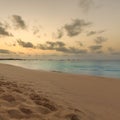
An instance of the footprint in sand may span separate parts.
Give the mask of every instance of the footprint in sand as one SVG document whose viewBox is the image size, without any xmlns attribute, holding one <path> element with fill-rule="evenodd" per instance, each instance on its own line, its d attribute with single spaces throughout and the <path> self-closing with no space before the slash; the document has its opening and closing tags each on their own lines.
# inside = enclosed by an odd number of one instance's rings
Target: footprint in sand
<svg viewBox="0 0 120 120">
<path fill-rule="evenodd" d="M 7 94 L 3 94 L 1 97 L 2 99 L 8 102 L 15 102 L 15 98 L 11 95 Z"/>
<path fill-rule="evenodd" d="M 67 118 L 69 120 L 81 120 L 80 116 L 79 116 L 75 114 L 71 114 L 73 113 L 66 115 L 65 118 Z"/>
<path fill-rule="evenodd" d="M 66 107 L 63 105 L 59 105 L 53 102 L 43 95 L 39 94 L 33 90 L 29 88 L 27 89 L 21 85 L 18 86 L 14 81 L 14 83 L 5 81 L 6 80 L 0 80 L 0 100 L 1 98 L 0 104 L 2 104 L 2 106 L 0 106 L 0 120 L 88 120 L 90 119 L 86 119 L 86 114 L 82 115 L 84 114 L 78 111 L 80 110 L 70 109 L 68 108 L 70 107 Z M 5 102 L 8 104 L 3 104 L 3 102 Z M 7 117 L 7 118 L 4 117 L 8 116 Z M 8 106 L 5 106 L 6 105 Z"/>
<path fill-rule="evenodd" d="M 52 111 L 56 111 L 57 109 L 57 107 L 48 100 L 49 99 L 44 98 L 37 94 L 30 94 L 30 99 L 34 101 L 35 104 L 46 107 L 47 108 Z"/>
<path fill-rule="evenodd" d="M 19 108 L 22 113 L 29 115 L 33 113 L 31 109 L 23 107 L 21 107 Z"/>
<path fill-rule="evenodd" d="M 0 88 L 0 94 L 4 93 L 6 91 L 2 88 Z"/>
<path fill-rule="evenodd" d="M 15 109 L 12 109 L 7 111 L 10 117 L 11 118 L 20 119 L 24 118 L 24 115 L 19 111 Z"/>
</svg>

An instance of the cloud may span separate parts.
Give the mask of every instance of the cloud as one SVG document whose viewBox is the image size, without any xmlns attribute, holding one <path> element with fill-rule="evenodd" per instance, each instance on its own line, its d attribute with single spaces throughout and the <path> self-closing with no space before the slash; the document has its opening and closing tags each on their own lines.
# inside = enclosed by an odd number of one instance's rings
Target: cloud
<svg viewBox="0 0 120 120">
<path fill-rule="evenodd" d="M 12 15 L 12 19 L 13 23 L 14 24 L 16 29 L 22 28 L 20 29 L 26 29 L 27 27 L 26 23 L 25 22 L 22 18 L 21 16 L 17 15 Z"/>
<path fill-rule="evenodd" d="M 120 51 L 117 51 L 111 47 L 109 47 L 108 50 L 110 54 L 115 55 L 120 55 Z"/>
<path fill-rule="evenodd" d="M 18 42 L 17 43 L 21 46 L 25 48 L 35 48 L 35 46 L 30 42 L 25 42 L 20 39 L 16 41 Z"/>
<path fill-rule="evenodd" d="M 85 12 L 87 12 L 92 8 L 93 8 L 95 4 L 94 1 L 95 0 L 80 0 L 79 5 L 81 9 Z"/>
<path fill-rule="evenodd" d="M 33 26 L 33 30 L 32 28 L 33 32 L 34 36 L 35 35 L 39 33 L 41 28 L 43 27 L 39 25 L 37 26 Z"/>
<path fill-rule="evenodd" d="M 112 55 L 120 55 L 120 51 L 115 51 L 117 52 L 113 52 Z"/>
<path fill-rule="evenodd" d="M 67 51 L 65 52 L 70 53 L 79 54 L 83 54 L 87 53 L 87 50 L 85 49 L 81 49 L 73 47 L 69 47 Z"/>
<path fill-rule="evenodd" d="M 96 44 L 97 45 L 93 45 L 88 48 L 93 52 L 100 54 L 104 52 L 101 50 L 103 46 L 102 43 L 106 41 L 107 39 L 101 36 L 98 37 L 94 40 Z"/>
<path fill-rule="evenodd" d="M 86 20 L 80 19 L 73 19 L 71 23 L 67 23 L 63 25 L 60 29 L 58 29 L 56 34 L 54 33 L 53 32 L 53 37 L 59 39 L 61 39 L 64 35 L 65 31 L 67 34 L 67 36 L 72 37 L 76 36 L 82 33 L 84 29 L 84 28 L 88 27 L 93 23 L 89 22 L 84 21 Z"/>
<path fill-rule="evenodd" d="M 9 50 L 4 49 L 0 49 L 0 53 L 4 54 L 8 54 L 15 53 Z"/>
<path fill-rule="evenodd" d="M 36 47 L 43 50 L 54 50 L 60 52 L 74 54 L 80 54 L 87 53 L 87 50 L 83 49 L 75 48 L 76 47 L 71 47 L 67 48 L 65 44 L 62 42 L 56 41 L 58 42 L 51 42 L 47 41 L 46 44 L 40 44 Z"/>
<path fill-rule="evenodd" d="M 12 34 L 7 31 L 4 27 L 0 26 L 0 36 L 14 36 Z"/>
<path fill-rule="evenodd" d="M 96 51 L 97 54 L 102 54 L 103 52 L 101 49 L 100 51 Z"/>
<path fill-rule="evenodd" d="M 66 45 L 62 42 L 56 41 L 58 42 L 53 42 L 47 41 L 46 44 L 42 45 L 44 44 L 38 44 L 37 48 L 44 50 L 55 50 L 59 48 L 61 48 L 65 46 Z"/>
<path fill-rule="evenodd" d="M 10 28 L 10 24 L 6 21 L 2 21 L 4 22 L 0 22 L 0 26 L 6 29 Z"/>
<path fill-rule="evenodd" d="M 23 47 L 26 48 L 34 48 L 44 50 L 51 50 L 64 53 L 76 54 L 80 54 L 87 53 L 87 50 L 85 49 L 81 49 L 73 47 L 69 47 L 67 48 L 65 44 L 66 43 L 60 42 L 62 41 L 52 42 L 48 41 L 44 44 L 39 44 L 36 46 L 35 46 L 30 42 L 25 42 L 19 39 L 18 41 L 17 39 L 18 44 Z"/>
<path fill-rule="evenodd" d="M 33 34 L 35 35 L 41 31 L 37 28 L 34 28 Z"/>
<path fill-rule="evenodd" d="M 96 44 L 101 44 L 106 41 L 107 41 L 107 38 L 100 36 L 98 37 L 94 40 Z"/>
<path fill-rule="evenodd" d="M 89 22 L 84 21 L 86 20 L 80 19 L 75 19 L 71 21 L 73 22 L 69 24 L 65 24 L 64 27 L 65 31 L 66 30 L 68 36 L 71 37 L 79 35 L 84 29 L 86 27 L 92 24 Z"/>
<path fill-rule="evenodd" d="M 91 31 L 87 33 L 87 36 L 89 36 L 97 34 L 97 32 L 95 31 Z"/>
<path fill-rule="evenodd" d="M 90 36 L 103 33 L 104 32 L 106 31 L 102 30 L 100 31 L 91 31 L 87 33 L 87 36 Z"/>
<path fill-rule="evenodd" d="M 108 50 L 111 54 L 112 53 L 115 51 L 112 47 L 109 47 Z"/>
<path fill-rule="evenodd" d="M 59 29 L 57 30 L 57 34 L 56 38 L 58 39 L 62 38 L 64 34 L 63 29 Z"/>
<path fill-rule="evenodd" d="M 91 51 L 94 51 L 92 52 L 96 51 L 101 50 L 102 46 L 103 45 L 93 45 L 89 47 Z"/>
<path fill-rule="evenodd" d="M 55 42 L 49 42 L 48 40 L 47 44 L 51 45 L 53 47 L 64 47 L 66 45 L 64 43 L 59 41 Z"/>
</svg>

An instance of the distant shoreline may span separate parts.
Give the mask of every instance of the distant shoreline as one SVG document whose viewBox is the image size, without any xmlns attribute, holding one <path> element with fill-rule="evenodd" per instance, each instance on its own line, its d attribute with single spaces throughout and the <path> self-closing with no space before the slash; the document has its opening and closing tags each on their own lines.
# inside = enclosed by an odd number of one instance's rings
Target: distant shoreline
<svg viewBox="0 0 120 120">
<path fill-rule="evenodd" d="M 98 59 L 66 59 L 68 58 L 64 59 L 51 59 L 47 58 L 49 59 L 39 58 L 0 58 L 0 60 L 35 60 L 48 61 L 120 61 L 119 59 L 114 59 L 116 60 L 112 59 L 108 59 L 110 60 L 104 59 L 100 59 L 102 60 Z"/>
<path fill-rule="evenodd" d="M 101 78 L 105 79 L 103 78 L 107 79 L 111 79 L 120 80 L 120 78 L 116 77 L 117 78 L 113 77 L 102 76 L 96 75 L 83 74 L 77 73 L 73 73 L 60 71 L 54 70 L 48 70 L 38 69 L 34 69 L 21 66 L 10 64 L 4 63 L 0 63 L 1 64 L 11 66 L 20 68 L 30 70 L 41 72 L 41 71 L 44 72 L 56 73 L 61 74 L 71 75 L 80 76 L 84 76 L 93 77 L 97 77 L 103 79 Z"/>
<path fill-rule="evenodd" d="M 78 60 L 80 61 L 70 60 L 53 60 L 33 59 L 26 59 L 8 58 L 6 59 L 2 58 L 1 60 L 0 58 L 0 63 L 7 64 L 9 64 L 22 67 L 23 68 L 31 69 L 36 70 L 51 71 L 55 72 L 71 74 L 80 75 L 96 76 L 99 77 L 111 78 L 120 79 L 120 61 L 86 61 Z"/>
</svg>

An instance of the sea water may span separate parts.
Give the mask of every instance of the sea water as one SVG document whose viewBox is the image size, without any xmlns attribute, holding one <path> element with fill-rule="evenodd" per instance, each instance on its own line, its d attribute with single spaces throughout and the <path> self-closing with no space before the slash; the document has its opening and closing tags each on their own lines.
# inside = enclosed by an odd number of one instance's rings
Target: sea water
<svg viewBox="0 0 120 120">
<path fill-rule="evenodd" d="M 0 63 L 4 63 L 9 64 L 26 68 L 31 69 L 40 70 L 51 71 L 62 72 L 76 74 L 86 75 L 97 76 L 103 77 L 116 78 L 120 78 L 120 61 L 118 60 L 110 60 L 112 61 L 104 60 L 106 61 L 102 60 L 86 61 L 81 60 L 83 61 L 67 60 L 0 60 Z"/>
</svg>

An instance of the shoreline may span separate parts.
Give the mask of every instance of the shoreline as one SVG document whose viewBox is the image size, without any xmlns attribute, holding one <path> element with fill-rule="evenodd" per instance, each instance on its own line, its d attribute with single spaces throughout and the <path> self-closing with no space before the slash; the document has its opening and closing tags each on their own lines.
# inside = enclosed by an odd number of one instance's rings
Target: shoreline
<svg viewBox="0 0 120 120">
<path fill-rule="evenodd" d="M 5 63 L 0 63 L 1 64 L 6 65 L 10 66 L 8 65 L 15 67 L 23 68 L 24 69 L 36 71 L 38 71 L 42 72 L 40 71 L 45 72 L 49 72 L 58 73 L 72 75 L 84 76 L 93 77 L 97 77 L 100 78 L 98 77 L 102 78 L 113 79 L 120 80 L 120 78 L 116 77 L 117 78 L 104 76 L 95 75 L 81 74 L 73 73 L 60 71 L 54 70 L 49 70 L 35 69 L 29 68 L 21 66 L 11 64 Z"/>
<path fill-rule="evenodd" d="M 10 84 L 14 83 L 21 86 L 22 85 L 25 87 L 21 88 L 25 90 L 23 90 L 24 95 L 23 95 L 25 98 L 26 91 L 30 93 L 31 90 L 35 91 L 46 98 L 47 98 L 58 106 L 61 105 L 62 107 L 59 112 L 64 110 L 64 106 L 67 113 L 73 113 L 73 111 L 69 112 L 71 110 L 67 108 L 77 109 L 83 113 L 74 112 L 77 114 L 81 116 L 83 120 L 89 120 L 93 119 L 98 120 L 107 120 L 107 119 L 111 120 L 115 120 L 120 119 L 119 110 L 120 112 L 120 103 L 119 105 L 120 97 L 120 80 L 118 79 L 100 77 L 83 75 L 78 75 L 62 73 L 33 70 L 28 69 L 11 65 L 5 64 L 0 64 L 0 79 L 4 79 L 1 81 L 6 81 L 11 83 L 8 84 Z M 58 118 L 58 120 L 61 119 L 65 120 L 68 119 L 73 120 L 75 119 L 69 118 Z M 8 87 L 10 86 L 5 86 L 4 90 L 5 89 L 12 89 Z M 50 119 L 51 120 L 57 119 L 53 118 L 56 116 L 52 116 Z M 65 113 L 58 113 L 62 116 Z M 18 86 L 17 90 L 21 90 Z M 46 115 L 46 117 L 51 117 L 48 115 Z M 80 120 L 78 119 L 76 118 L 76 120 Z M 36 119 L 34 120 L 38 120 L 40 119 Z"/>
</svg>

